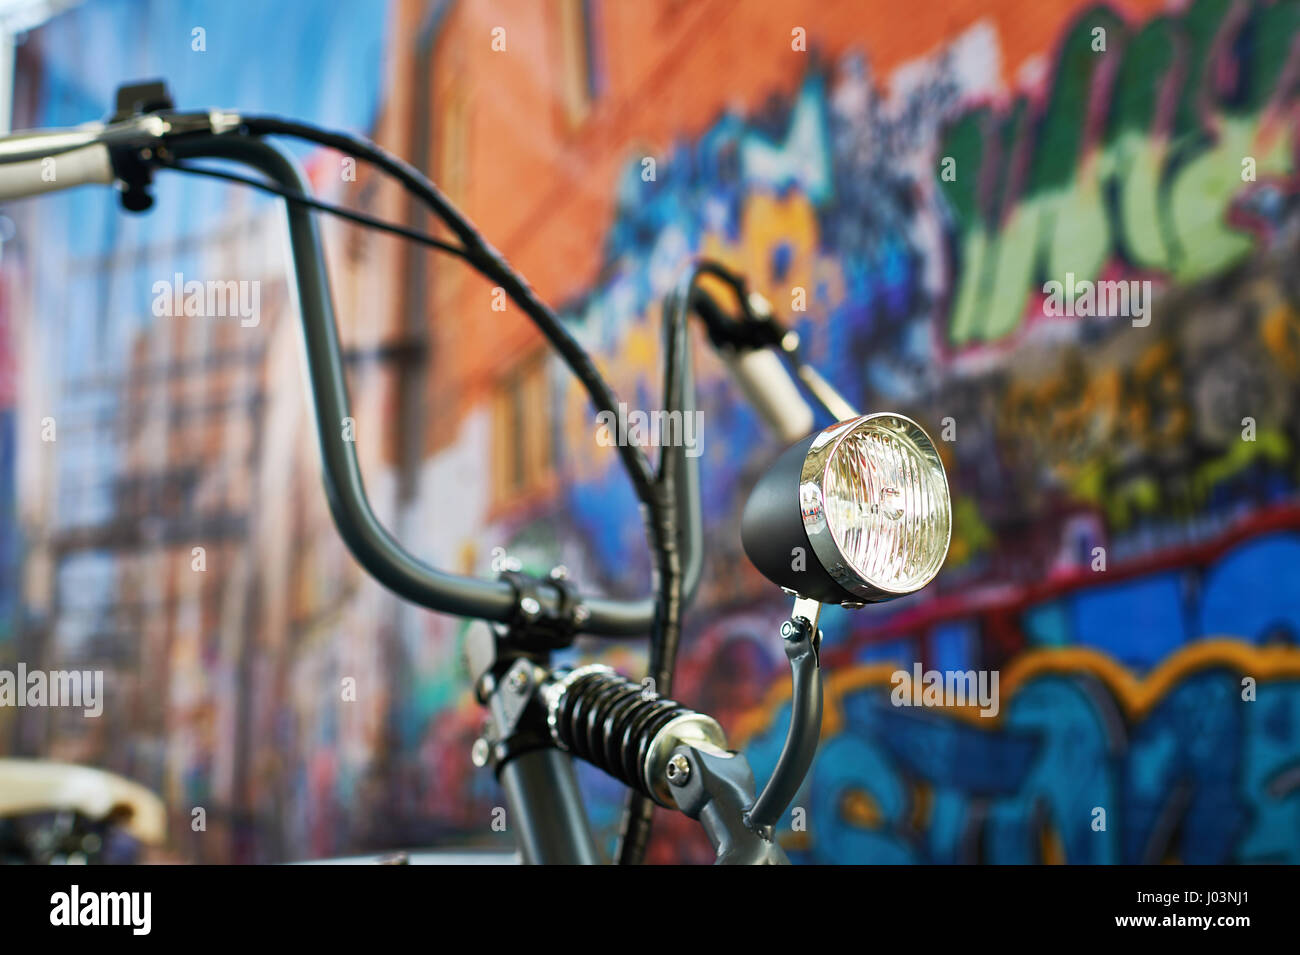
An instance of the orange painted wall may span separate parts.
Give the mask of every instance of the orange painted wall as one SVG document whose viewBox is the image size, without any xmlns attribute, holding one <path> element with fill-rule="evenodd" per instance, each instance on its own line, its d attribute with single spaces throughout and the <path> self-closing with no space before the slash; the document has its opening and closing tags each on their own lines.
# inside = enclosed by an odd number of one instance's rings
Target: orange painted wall
<svg viewBox="0 0 1300 955">
<path fill-rule="evenodd" d="M 451 197 L 554 307 L 590 286 L 601 261 L 600 241 L 612 221 L 618 172 L 637 155 L 662 156 L 676 138 L 696 135 L 727 109 L 749 114 L 775 91 L 794 92 L 813 55 L 833 60 L 850 48 L 865 51 L 876 75 L 886 75 L 980 22 L 995 28 L 1003 55 L 1001 83 L 1012 90 L 1025 66 L 1053 51 L 1044 48 L 1044 37 L 1059 37 L 1081 10 L 1078 4 L 1036 0 L 920 0 L 907 4 L 837 0 L 798 6 L 740 0 L 660 0 L 646 3 L 598 2 L 594 42 L 604 84 L 587 117 L 575 127 L 566 120 L 562 97 L 564 60 L 557 5 L 510 0 L 452 4 L 437 38 L 430 81 L 434 114 L 458 99 L 465 114 L 464 186 Z M 459 264 L 442 259 L 430 267 L 435 348 L 430 403 L 452 417 L 481 400 L 504 366 L 541 344 L 539 336 L 521 315 L 492 313 L 489 286 Z M 1113 6 L 1129 17 L 1140 18 L 1170 6 L 1163 0 L 1128 0 Z M 398 30 L 409 31 L 424 4 L 409 0 L 399 4 Z M 435 176 L 450 160 L 442 148 L 435 115 L 432 153 Z M 792 30 L 806 30 L 807 52 L 792 51 Z M 505 51 L 492 49 L 493 29 L 505 28 Z M 416 35 L 393 37 L 396 50 L 416 43 Z M 450 426 L 436 428 L 436 434 L 450 437 Z"/>
</svg>

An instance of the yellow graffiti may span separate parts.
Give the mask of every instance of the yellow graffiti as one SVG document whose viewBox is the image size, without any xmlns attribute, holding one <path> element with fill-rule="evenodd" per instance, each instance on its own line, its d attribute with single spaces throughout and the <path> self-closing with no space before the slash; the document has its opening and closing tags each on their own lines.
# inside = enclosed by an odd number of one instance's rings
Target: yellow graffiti
<svg viewBox="0 0 1300 955">
<path fill-rule="evenodd" d="M 1294 377 L 1300 375 L 1300 313 L 1283 300 L 1271 306 L 1263 318 L 1261 324 L 1261 336 L 1269 353 L 1287 375 Z"/>
</svg>

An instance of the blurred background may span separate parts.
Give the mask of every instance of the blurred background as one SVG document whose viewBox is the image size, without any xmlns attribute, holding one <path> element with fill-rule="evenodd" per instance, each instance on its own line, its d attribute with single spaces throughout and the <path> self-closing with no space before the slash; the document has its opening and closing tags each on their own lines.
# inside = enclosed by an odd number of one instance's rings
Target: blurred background
<svg viewBox="0 0 1300 955">
<path fill-rule="evenodd" d="M 658 405 L 660 301 L 692 254 L 710 254 L 743 271 L 802 333 L 814 363 L 863 410 L 902 410 L 939 437 L 955 499 L 951 554 L 938 580 L 915 598 L 823 617 L 830 693 L 822 749 L 801 797 L 807 827 L 781 835 L 796 860 L 822 862 L 1300 862 L 1300 333 L 1296 177 L 1300 7 L 1298 0 L 967 0 L 755 2 L 740 0 L 397 0 L 341 3 L 307 0 L 21 0 L 0 4 L 0 58 L 12 128 L 81 123 L 108 115 L 119 83 L 162 76 L 181 108 L 228 107 L 361 131 L 429 173 L 566 320 L 631 407 Z M 481 721 L 461 651 L 472 625 L 404 605 L 362 574 L 337 538 L 325 506 L 288 288 L 281 207 L 243 187 L 164 174 L 152 212 L 131 217 L 95 188 L 5 206 L 0 225 L 0 668 L 103 669 L 107 701 L 98 720 L 62 709 L 0 708 L 0 753 L 102 766 L 153 789 L 168 807 L 168 857 L 199 862 L 276 862 L 412 847 L 510 849 L 513 837 L 490 826 L 502 792 L 469 758 Z M 327 218 L 322 219 L 367 485 L 380 516 L 415 553 L 441 567 L 487 575 L 497 547 L 541 573 L 562 562 L 584 586 L 628 597 L 645 592 L 651 567 L 633 494 L 586 401 L 518 309 L 494 310 L 491 286 L 450 258 Z M 704 584 L 687 620 L 676 698 L 716 715 L 765 778 L 783 739 L 789 672 L 776 631 L 790 606 L 743 558 L 737 522 L 747 491 L 778 451 L 701 337 L 697 337 L 707 548 Z M 996 720 L 889 706 L 889 674 L 918 662 L 928 669 L 998 669 L 1002 704 Z M 1043 284 L 1074 278 L 1151 281 L 1157 299 L 1150 322 L 1047 317 Z M 297 150 L 319 195 L 422 229 L 432 226 L 400 191 L 330 151 Z M 157 316 L 155 284 L 183 280 L 260 282 L 259 321 Z M 696 824 L 659 813 L 652 862 L 712 860 Z M 584 767 L 580 777 L 603 842 L 612 843 L 622 789 Z M 569 655 L 644 673 L 643 645 L 580 644 Z"/>
</svg>

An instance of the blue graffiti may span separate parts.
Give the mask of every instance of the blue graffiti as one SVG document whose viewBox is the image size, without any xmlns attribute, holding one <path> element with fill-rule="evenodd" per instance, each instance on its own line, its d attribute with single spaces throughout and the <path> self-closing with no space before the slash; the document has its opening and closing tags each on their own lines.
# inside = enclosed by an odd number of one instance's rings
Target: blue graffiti
<svg viewBox="0 0 1300 955">
<path fill-rule="evenodd" d="M 892 708 L 886 686 L 876 685 L 848 694 L 841 701 L 847 728 L 822 744 L 811 778 L 796 803 L 806 809 L 808 842 L 792 851 L 799 860 L 826 863 L 969 863 L 1030 864 L 1053 858 L 1049 842 L 1058 842 L 1061 861 L 1090 864 L 1300 862 L 1300 679 L 1260 683 L 1255 700 L 1243 701 L 1240 675 L 1218 667 L 1188 677 L 1135 725 L 1127 726 L 1119 703 L 1094 676 L 1042 675 L 1019 688 L 995 729 L 940 714 Z M 761 779 L 774 765 L 784 731 L 784 717 L 745 747 Z M 853 795 L 874 807 L 869 819 L 856 818 L 844 806 Z"/>
<path fill-rule="evenodd" d="M 1088 589 L 1032 607 L 1024 615 L 1042 631 L 1048 619 L 1054 639 L 1016 662 L 1047 661 L 1070 645 L 1122 666 L 1136 679 L 1151 679 L 1157 664 L 1175 674 L 1157 701 L 1137 701 L 1084 662 L 1036 671 L 1009 695 L 998 720 L 961 719 L 945 711 L 891 706 L 888 681 L 873 678 L 839 699 L 843 729 L 824 742 L 799 804 L 807 808 L 808 841 L 795 855 L 816 862 L 1035 863 L 1052 858 L 1092 864 L 1300 862 L 1300 652 L 1278 638 L 1277 620 L 1291 620 L 1294 591 L 1250 589 L 1245 583 L 1300 550 L 1300 535 L 1277 533 L 1248 540 L 1205 570 L 1199 588 L 1169 573 L 1153 574 L 1122 585 Z M 951 623 L 943 628 L 930 665 L 944 669 L 974 668 L 970 628 Z M 785 711 L 745 747 L 761 778 L 774 767 L 789 717 Z M 1251 602 L 1228 618 L 1227 587 Z M 1285 661 L 1286 673 L 1262 675 L 1267 659 Z M 893 660 L 907 659 L 905 645 L 894 647 Z"/>
</svg>

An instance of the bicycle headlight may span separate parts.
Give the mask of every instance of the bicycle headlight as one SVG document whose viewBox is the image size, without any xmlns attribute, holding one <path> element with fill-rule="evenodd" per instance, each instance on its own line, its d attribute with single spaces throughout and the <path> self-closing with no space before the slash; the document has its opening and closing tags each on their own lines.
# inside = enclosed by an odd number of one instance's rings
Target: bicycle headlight
<svg viewBox="0 0 1300 955">
<path fill-rule="evenodd" d="M 854 605 L 887 600 L 919 590 L 937 574 L 947 554 L 951 528 L 951 508 L 946 474 L 933 442 L 917 423 L 900 414 L 877 413 L 841 422 L 789 448 L 759 481 L 746 504 L 742 520 L 742 543 L 749 558 L 764 575 L 791 593 L 825 602 Z"/>
</svg>

